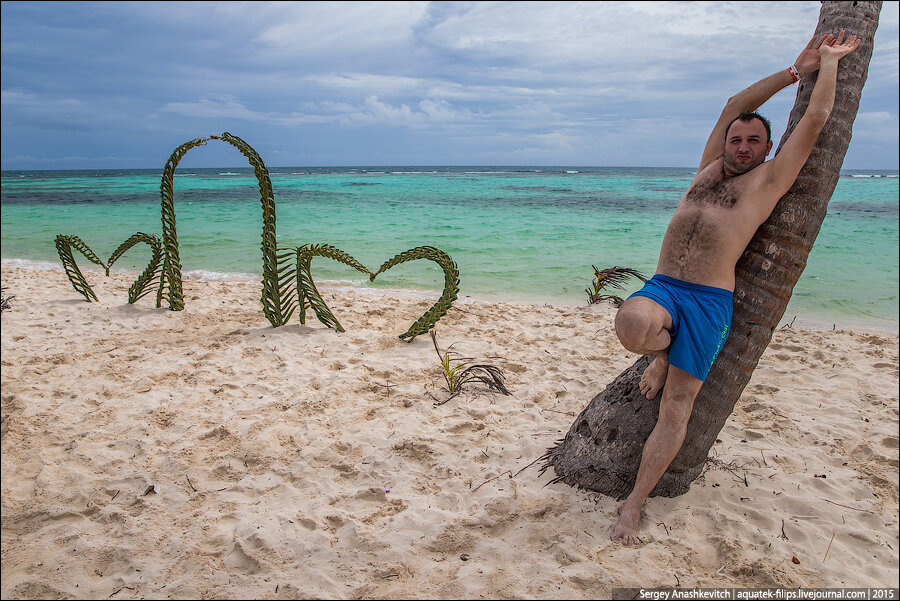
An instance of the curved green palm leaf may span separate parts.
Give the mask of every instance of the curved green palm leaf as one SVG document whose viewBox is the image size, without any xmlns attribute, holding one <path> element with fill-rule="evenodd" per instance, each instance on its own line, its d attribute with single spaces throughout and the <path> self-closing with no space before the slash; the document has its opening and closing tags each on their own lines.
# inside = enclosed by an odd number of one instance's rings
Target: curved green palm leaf
<svg viewBox="0 0 900 601">
<path fill-rule="evenodd" d="M 316 287 L 310 271 L 312 258 L 317 256 L 326 257 L 352 267 L 358 271 L 373 277 L 371 271 L 346 252 L 326 244 L 307 244 L 296 249 L 296 264 L 297 286 L 300 307 L 299 316 L 301 323 L 305 323 L 306 308 L 311 307 L 320 322 L 341 332 L 345 331 L 325 303 Z"/>
<path fill-rule="evenodd" d="M 427 259 L 435 262 L 442 268 L 445 278 L 444 288 L 441 296 L 436 303 L 403 334 L 399 335 L 400 339 L 411 338 L 426 333 L 431 330 L 438 320 L 448 312 L 459 291 L 459 272 L 456 264 L 447 253 L 430 246 L 421 246 L 406 251 L 385 262 L 370 278 L 373 282 L 377 275 L 401 263 L 418 259 Z"/>
<path fill-rule="evenodd" d="M 56 235 L 55 244 L 66 274 L 74 289 L 85 297 L 88 302 L 92 300 L 98 301 L 97 297 L 79 269 L 72 253 L 73 248 L 77 250 L 90 261 L 95 264 L 103 266 L 108 275 L 108 268 L 86 244 L 78 236 Z"/>
<path fill-rule="evenodd" d="M 107 268 L 107 273 L 116 260 L 138 243 L 143 242 L 149 245 L 152 251 L 151 259 L 146 269 L 129 288 L 128 303 L 132 304 L 148 293 L 153 283 L 162 277 L 163 246 L 160 236 L 138 232 L 132 236 L 116 249 L 108 261 Z M 161 306 L 161 296 L 157 294 L 156 307 Z"/>
</svg>

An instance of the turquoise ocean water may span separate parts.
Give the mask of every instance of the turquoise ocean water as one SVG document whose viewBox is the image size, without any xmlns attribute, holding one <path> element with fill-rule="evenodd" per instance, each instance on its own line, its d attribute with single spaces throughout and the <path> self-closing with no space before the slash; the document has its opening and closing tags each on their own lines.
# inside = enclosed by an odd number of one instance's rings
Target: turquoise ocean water
<svg viewBox="0 0 900 601">
<path fill-rule="evenodd" d="M 279 244 L 329 243 L 349 253 L 373 270 L 400 252 L 421 245 L 437 246 L 451 255 L 461 270 L 461 294 L 494 299 L 583 303 L 594 273 L 592 267 L 626 266 L 652 275 L 666 225 L 694 173 L 691 169 L 633 168 L 485 167 L 270 168 L 275 195 Z M 822 228 L 784 318 L 837 327 L 865 326 L 898 331 L 898 171 L 843 171 Z M 104 260 L 134 232 L 160 233 L 159 170 L 107 170 L 99 171 L 2 171 L 2 260 L 21 265 L 59 263 L 54 244 L 56 234 L 78 235 Z M 210 278 L 242 278 L 260 274 L 262 214 L 256 179 L 249 168 L 207 169 L 181 167 L 175 177 L 175 203 L 181 259 L 185 270 Z M 393 268 L 371 285 L 356 271 L 324 258 L 312 263 L 316 281 L 339 280 L 381 287 L 441 290 L 443 274 L 431 261 L 416 261 Z M 115 268 L 142 271 L 150 253 L 140 244 L 116 263 Z M 620 296 L 638 289 L 635 280 Z"/>
</svg>

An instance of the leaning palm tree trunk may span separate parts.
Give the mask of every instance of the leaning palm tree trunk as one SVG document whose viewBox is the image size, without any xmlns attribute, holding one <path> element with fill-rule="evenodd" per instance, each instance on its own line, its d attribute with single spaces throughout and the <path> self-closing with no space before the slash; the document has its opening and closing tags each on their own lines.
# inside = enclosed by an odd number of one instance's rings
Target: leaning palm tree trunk
<svg viewBox="0 0 900 601">
<path fill-rule="evenodd" d="M 732 331 L 696 400 L 683 446 L 652 494 L 672 497 L 685 493 L 701 471 L 710 450 L 755 369 L 786 308 L 826 214 L 827 205 L 837 183 L 842 162 L 850 142 L 852 128 L 873 49 L 873 41 L 882 2 L 823 2 L 816 34 L 846 32 L 858 35 L 863 41 L 855 51 L 841 60 L 834 109 L 797 181 L 777 205 L 769 219 L 760 227 L 737 265 Z M 565 438 L 545 454 L 543 469 L 553 466 L 557 480 L 622 499 L 632 490 L 640 462 L 643 446 L 657 420 L 660 395 L 650 402 L 638 391 L 639 378 L 651 359 L 645 356 L 620 375 L 579 414 Z M 781 147 L 807 108 L 816 77 L 816 73 L 802 79 Z"/>
</svg>

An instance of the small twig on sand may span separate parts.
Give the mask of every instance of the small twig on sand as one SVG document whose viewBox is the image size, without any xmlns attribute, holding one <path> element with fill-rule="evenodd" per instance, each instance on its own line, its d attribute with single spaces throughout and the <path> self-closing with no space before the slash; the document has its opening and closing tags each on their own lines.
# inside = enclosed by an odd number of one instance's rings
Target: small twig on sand
<svg viewBox="0 0 900 601">
<path fill-rule="evenodd" d="M 390 398 L 390 396 L 391 388 L 397 386 L 395 385 L 390 384 L 389 380 L 386 380 L 386 384 L 382 384 L 375 381 L 375 385 L 378 386 L 382 387 L 386 389 L 388 398 Z"/>
<path fill-rule="evenodd" d="M 871 514 L 876 514 L 872 511 L 837 503 L 820 497 L 816 497 L 819 499 L 832 504 L 842 507 Z"/>
<path fill-rule="evenodd" d="M 435 397 L 429 393 L 428 393 L 435 402 L 432 404 L 435 406 L 440 406 L 445 404 L 460 394 L 460 392 L 456 392 L 443 401 L 440 401 Z"/>
<path fill-rule="evenodd" d="M 515 477 L 517 476 L 523 471 L 529 467 L 530 467 L 542 459 L 542 457 L 539 457 L 527 465 L 522 468 L 513 476 L 511 477 Z"/>
<path fill-rule="evenodd" d="M 542 409 L 541 412 L 547 411 L 557 413 L 574 417 L 575 413 L 571 411 L 566 412 L 550 409 Z"/>
<path fill-rule="evenodd" d="M 823 558 L 823 564 L 827 558 L 828 553 L 833 542 L 835 535 L 835 533 L 833 533 L 824 557 Z"/>
<path fill-rule="evenodd" d="M 489 482 L 497 479 L 504 475 L 509 474 L 510 479 L 511 478 L 513 477 L 511 470 L 508 470 L 498 475 L 483 482 L 471 491 L 473 492 L 477 491 L 480 487 Z"/>
</svg>

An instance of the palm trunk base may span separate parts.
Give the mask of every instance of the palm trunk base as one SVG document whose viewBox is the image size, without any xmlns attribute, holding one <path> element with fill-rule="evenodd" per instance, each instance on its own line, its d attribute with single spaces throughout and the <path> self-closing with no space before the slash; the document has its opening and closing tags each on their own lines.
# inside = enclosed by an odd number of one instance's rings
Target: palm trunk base
<svg viewBox="0 0 900 601">
<path fill-rule="evenodd" d="M 541 472 L 553 467 L 556 476 L 550 483 L 561 482 L 621 499 L 628 495 L 633 488 L 644 445 L 657 422 L 661 392 L 652 401 L 645 398 L 638 388 L 641 376 L 653 357 L 646 355 L 622 373 L 600 393 L 596 395 L 576 419 L 565 437 L 543 456 Z M 651 496 L 677 496 L 688 492 L 691 482 L 701 473 L 703 463 L 680 472 L 670 468 L 652 491 Z"/>
</svg>

